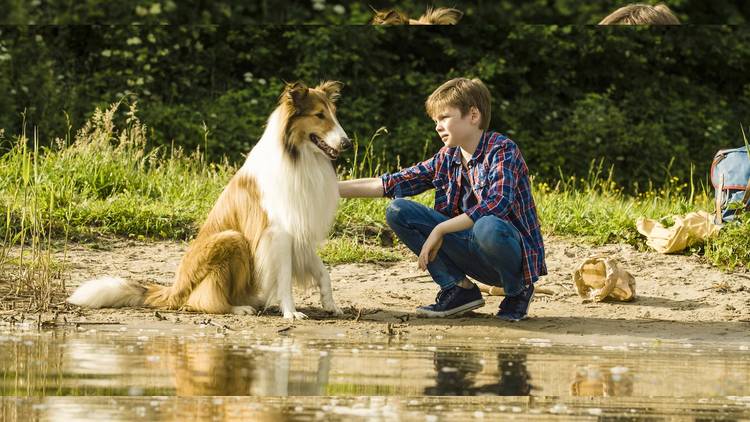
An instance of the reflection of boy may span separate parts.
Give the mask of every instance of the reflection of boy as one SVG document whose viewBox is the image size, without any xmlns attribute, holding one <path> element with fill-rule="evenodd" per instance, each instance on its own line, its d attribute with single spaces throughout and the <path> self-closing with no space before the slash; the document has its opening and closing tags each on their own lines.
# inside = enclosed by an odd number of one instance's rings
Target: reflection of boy
<svg viewBox="0 0 750 422">
<path fill-rule="evenodd" d="M 436 123 L 435 128 L 445 145 L 435 156 L 419 164 L 382 177 L 338 182 L 341 197 L 394 197 L 386 212 L 387 222 L 404 244 L 417 254 L 419 269 L 427 270 L 441 289 L 434 304 L 417 308 L 417 315 L 439 317 L 459 314 L 483 306 L 485 302 L 478 288 L 467 276 L 486 284 L 504 288 L 506 295 L 496 316 L 504 320 L 517 321 L 526 317 L 534 291 L 533 283 L 546 272 L 543 242 L 526 165 L 518 146 L 505 136 L 489 130 L 491 94 L 479 79 L 456 78 L 445 83 L 435 90 L 426 101 L 426 110 Z M 403 198 L 420 193 L 430 188 L 436 188 L 434 210 Z"/>
</svg>

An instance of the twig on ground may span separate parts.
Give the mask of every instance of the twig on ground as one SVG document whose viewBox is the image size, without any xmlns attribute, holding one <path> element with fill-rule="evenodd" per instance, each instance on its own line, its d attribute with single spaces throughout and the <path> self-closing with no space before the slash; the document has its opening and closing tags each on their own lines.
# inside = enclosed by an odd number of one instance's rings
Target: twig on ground
<svg viewBox="0 0 750 422">
<path fill-rule="evenodd" d="M 232 328 L 225 324 L 221 324 L 213 321 L 211 318 L 200 321 L 196 324 L 203 325 L 210 325 L 223 329 L 231 331 L 235 331 Z"/>
<path fill-rule="evenodd" d="M 431 276 L 428 274 L 424 275 L 420 275 L 404 277 L 401 278 L 402 281 L 409 281 L 418 280 L 423 278 L 426 279 L 431 280 Z"/>
<path fill-rule="evenodd" d="M 377 308 L 372 309 L 362 308 L 356 308 L 352 305 L 351 310 L 353 314 L 356 310 L 356 315 L 353 321 L 355 322 L 359 322 L 360 320 L 364 320 L 363 316 L 364 317 L 368 315 L 377 313 L 381 311 L 381 309 Z"/>
<path fill-rule="evenodd" d="M 490 296 L 506 296 L 503 288 L 495 286 L 490 286 L 482 284 L 479 284 L 479 288 L 481 292 L 488 294 Z M 555 291 L 551 289 L 543 287 L 536 287 L 535 285 L 534 292 L 536 294 L 554 295 Z"/>
</svg>

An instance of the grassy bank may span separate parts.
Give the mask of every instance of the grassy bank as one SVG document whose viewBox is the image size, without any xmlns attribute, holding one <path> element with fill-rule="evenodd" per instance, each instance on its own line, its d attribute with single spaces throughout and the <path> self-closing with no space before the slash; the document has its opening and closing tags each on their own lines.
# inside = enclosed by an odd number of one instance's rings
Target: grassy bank
<svg viewBox="0 0 750 422">
<path fill-rule="evenodd" d="M 52 239 L 75 239 L 112 235 L 148 239 L 188 239 L 193 235 L 225 184 L 236 170 L 227 163 L 208 163 L 200 151 L 186 153 L 178 148 L 150 148 L 147 142 L 148 128 L 137 119 L 135 106 L 114 105 L 107 110 L 97 111 L 84 128 L 57 140 L 54 148 L 39 149 L 33 135 L 22 134 L 14 139 L 2 139 L 5 152 L 0 159 L 0 203 L 5 211 L 0 228 L 3 244 L 0 254 L 3 281 L 12 282 L 13 290 L 44 291 L 56 269 L 49 258 Z M 699 209 L 710 210 L 712 197 L 706 186 L 693 186 L 670 177 L 661 189 L 649 188 L 635 194 L 627 194 L 613 182 L 612 174 L 592 164 L 587 180 L 568 178 L 563 175 L 553 184 L 534 181 L 535 196 L 545 234 L 572 237 L 593 244 L 624 242 L 644 248 L 645 239 L 636 232 L 634 221 L 639 217 L 660 218 Z M 327 263 L 399 260 L 405 252 L 391 248 L 396 241 L 384 223 L 385 200 L 342 200 L 330 240 L 320 251 Z M 750 264 L 750 224 L 724 228 L 719 237 L 694 250 L 705 255 L 714 264 L 724 267 Z M 379 132 L 356 149 L 361 153 L 338 169 L 342 178 L 368 177 L 382 173 L 385 157 L 373 157 L 371 145 L 378 140 Z M 428 192 L 415 198 L 426 204 L 432 203 L 432 193 Z M 18 268 L 14 273 L 6 268 Z"/>
</svg>

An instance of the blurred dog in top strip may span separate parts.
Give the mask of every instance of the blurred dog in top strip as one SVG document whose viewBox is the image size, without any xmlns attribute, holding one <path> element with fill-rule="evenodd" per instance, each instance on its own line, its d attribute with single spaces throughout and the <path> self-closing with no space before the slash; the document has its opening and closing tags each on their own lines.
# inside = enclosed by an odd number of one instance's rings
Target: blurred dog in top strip
<svg viewBox="0 0 750 422">
<path fill-rule="evenodd" d="M 388 9 L 379 11 L 373 8 L 374 15 L 371 24 L 374 25 L 454 25 L 463 17 L 463 12 L 453 8 L 440 8 L 434 9 L 430 7 L 425 13 L 417 19 L 411 19 L 404 13 L 400 11 L 392 9 Z"/>
</svg>

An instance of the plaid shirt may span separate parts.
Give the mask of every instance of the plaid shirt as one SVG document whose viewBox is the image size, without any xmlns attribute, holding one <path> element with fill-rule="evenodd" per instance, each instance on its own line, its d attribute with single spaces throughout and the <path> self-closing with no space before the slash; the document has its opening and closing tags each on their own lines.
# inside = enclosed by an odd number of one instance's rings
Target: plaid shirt
<svg viewBox="0 0 750 422">
<path fill-rule="evenodd" d="M 542 235 L 531 190 L 528 169 L 519 149 L 514 142 L 502 134 L 486 131 L 472 157 L 467 163 L 470 186 L 477 199 L 477 204 L 462 212 L 461 159 L 460 148 L 443 147 L 432 158 L 396 173 L 381 176 L 385 195 L 390 198 L 416 195 L 430 188 L 436 188 L 434 210 L 452 218 L 464 212 L 475 222 L 483 216 L 493 215 L 511 223 L 520 233 L 522 241 L 522 257 L 524 282 L 528 285 L 547 273 Z"/>
</svg>

